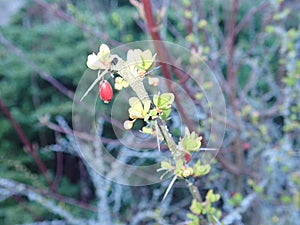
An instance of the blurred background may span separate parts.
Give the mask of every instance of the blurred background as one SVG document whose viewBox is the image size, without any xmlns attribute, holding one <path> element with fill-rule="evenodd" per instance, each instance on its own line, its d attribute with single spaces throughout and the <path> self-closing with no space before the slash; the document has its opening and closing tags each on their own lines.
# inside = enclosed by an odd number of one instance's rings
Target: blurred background
<svg viewBox="0 0 300 225">
<path fill-rule="evenodd" d="M 90 169 L 81 158 L 74 140 L 72 128 L 72 100 L 78 83 L 86 68 L 86 58 L 92 51 L 97 52 L 100 43 L 105 43 L 112 48 L 135 41 L 153 39 L 174 42 L 189 49 L 208 65 L 218 79 L 226 100 L 228 118 L 209 118 L 207 114 L 201 113 L 206 106 L 202 100 L 203 94 L 192 85 L 192 81 L 179 76 L 170 69 L 173 79 L 178 81 L 199 107 L 200 123 L 213 119 L 227 126 L 222 148 L 212 166 L 212 172 L 195 182 L 202 192 L 212 188 L 223 196 L 216 206 L 224 212 L 221 220 L 224 224 L 267 225 L 271 224 L 294 225 L 300 221 L 300 53 L 300 2 L 296 0 L 224 0 L 135 1 L 119 0 L 82 1 L 62 0 L 0 0 L 0 203 L 0 224 L 6 225 L 25 224 L 45 225 L 56 224 L 100 224 L 104 225 L 125 224 L 139 225 L 148 224 L 186 224 L 191 198 L 183 181 L 177 182 L 164 202 L 162 198 L 169 182 L 146 186 L 134 187 L 117 184 L 103 178 Z M 100 117 L 99 122 L 99 135 L 108 150 L 125 161 L 141 165 L 156 161 L 159 157 L 159 151 L 149 151 L 137 160 L 138 154 L 117 142 L 109 117 Z M 109 116 L 110 108 L 99 103 L 100 112 Z M 176 128 L 176 115 L 170 128 L 178 136 L 182 135 Z M 198 130 L 205 139 L 210 131 Z M 205 89 L 213 89 L 210 83 L 203 83 Z M 121 149 L 123 154 L 117 154 Z M 91 144 L 90 149 L 96 147 Z"/>
</svg>

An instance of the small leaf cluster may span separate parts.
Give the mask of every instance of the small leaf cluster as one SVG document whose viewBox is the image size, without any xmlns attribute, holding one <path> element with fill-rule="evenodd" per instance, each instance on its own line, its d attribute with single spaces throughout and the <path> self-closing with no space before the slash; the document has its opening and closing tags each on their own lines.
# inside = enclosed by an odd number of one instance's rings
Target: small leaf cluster
<svg viewBox="0 0 300 225">
<path fill-rule="evenodd" d="M 209 222 L 213 222 L 218 221 L 221 217 L 221 211 L 212 206 L 212 203 L 219 201 L 221 195 L 213 193 L 213 190 L 209 190 L 206 195 L 206 197 L 204 202 L 200 202 L 195 199 L 193 199 L 190 209 L 192 213 L 188 213 L 188 217 L 191 221 L 187 224 L 190 225 L 199 225 L 201 220 L 204 216 L 206 216 Z"/>
<path fill-rule="evenodd" d="M 197 152 L 201 146 L 202 137 L 200 136 L 199 136 L 194 132 L 191 133 L 187 127 L 185 129 L 185 134 L 183 138 L 179 141 L 179 147 L 181 150 L 182 151 L 189 155 L 190 155 L 194 152 Z"/>
<path fill-rule="evenodd" d="M 199 160 L 192 166 L 185 165 L 183 161 L 182 161 L 176 164 L 176 166 L 173 166 L 170 162 L 164 161 L 161 162 L 161 167 L 159 170 L 159 171 L 163 170 L 170 171 L 168 172 L 173 171 L 176 176 L 183 179 L 192 176 L 196 178 L 197 177 L 205 176 L 206 175 L 210 172 L 211 168 L 209 164 L 203 165 L 201 165 L 201 161 Z"/>
<path fill-rule="evenodd" d="M 144 133 L 149 134 L 154 134 L 154 127 L 150 120 L 153 120 L 159 117 L 163 120 L 165 120 L 169 117 L 171 110 L 171 105 L 174 101 L 174 95 L 171 93 L 166 93 L 162 94 L 158 94 L 153 96 L 153 102 L 149 101 L 151 100 L 146 100 L 142 102 L 140 99 L 136 97 L 132 97 L 129 99 L 129 103 L 130 107 L 128 111 L 129 112 L 129 116 L 132 121 L 125 121 L 124 126 L 127 129 L 131 129 L 135 120 L 139 119 L 143 119 L 146 122 L 150 121 L 149 122 L 148 126 L 143 127 L 141 131 Z"/>
</svg>

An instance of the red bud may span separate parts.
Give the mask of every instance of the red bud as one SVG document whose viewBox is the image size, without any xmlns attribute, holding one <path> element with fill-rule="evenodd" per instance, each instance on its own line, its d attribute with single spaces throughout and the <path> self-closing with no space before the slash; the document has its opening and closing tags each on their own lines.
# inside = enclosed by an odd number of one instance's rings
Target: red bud
<svg viewBox="0 0 300 225">
<path fill-rule="evenodd" d="M 186 163 L 189 163 L 191 159 L 191 155 L 189 154 L 185 154 L 185 157 L 184 155 Z"/>
<path fill-rule="evenodd" d="M 113 96 L 113 91 L 111 86 L 109 82 L 105 80 L 103 81 L 101 81 L 99 85 L 99 94 L 102 101 L 103 99 L 104 103 L 108 103 L 112 100 Z"/>
<path fill-rule="evenodd" d="M 246 142 L 246 143 L 243 144 L 243 149 L 246 150 L 246 151 L 250 149 L 250 144 Z"/>
</svg>

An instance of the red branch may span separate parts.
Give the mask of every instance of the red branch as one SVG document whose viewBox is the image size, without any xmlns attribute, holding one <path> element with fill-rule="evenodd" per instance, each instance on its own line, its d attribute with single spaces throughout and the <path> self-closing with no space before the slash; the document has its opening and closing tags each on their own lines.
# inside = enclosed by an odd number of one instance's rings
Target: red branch
<svg viewBox="0 0 300 225">
<path fill-rule="evenodd" d="M 170 59 L 170 56 L 168 51 L 164 45 L 161 41 L 162 41 L 160 37 L 156 23 L 153 14 L 152 10 L 151 1 L 147 0 L 142 0 L 143 4 L 143 7 L 148 28 L 150 32 L 152 39 L 155 41 L 154 44 L 160 63 L 163 76 L 166 78 L 167 82 L 168 89 L 172 92 L 173 92 L 175 96 L 175 100 L 177 108 L 181 115 L 183 119 L 191 131 L 192 130 L 197 131 L 193 123 L 188 117 L 186 114 L 184 109 L 180 102 L 180 100 L 178 96 L 175 91 L 172 91 L 173 89 L 171 82 L 172 78 L 168 68 L 167 64 L 161 62 L 165 59 Z"/>
<path fill-rule="evenodd" d="M 229 101 L 232 107 L 233 113 L 234 118 L 237 125 L 237 132 L 240 132 L 241 128 L 240 118 L 239 114 L 239 110 L 237 104 L 236 91 L 239 85 L 236 74 L 236 69 L 234 66 L 234 52 L 235 48 L 236 28 L 236 22 L 239 4 L 239 0 L 234 0 L 232 3 L 232 13 L 229 26 L 228 41 L 228 55 L 227 76 L 227 80 L 230 88 L 229 93 Z M 239 171 L 242 171 L 244 167 L 243 163 L 244 159 L 244 155 L 243 154 L 241 144 L 241 140 L 237 137 L 232 147 L 234 151 L 235 155 L 234 162 Z M 239 173 L 238 175 L 237 173 L 235 182 L 236 190 L 240 191 L 242 184 L 242 180 Z"/>
<path fill-rule="evenodd" d="M 19 124 L 15 121 L 7 107 L 4 104 L 0 97 L 0 108 L 5 117 L 8 119 L 18 136 L 24 147 L 25 152 L 29 154 L 33 158 L 39 169 L 42 173 L 42 174 L 50 186 L 52 182 L 50 177 L 44 164 L 38 155 L 35 148 L 32 145 L 22 129 Z"/>
<path fill-rule="evenodd" d="M 234 111 L 237 111 L 236 106 L 235 95 L 235 91 L 237 83 L 235 69 L 233 65 L 234 50 L 235 32 L 235 25 L 238 7 L 238 0 L 234 0 L 232 6 L 232 15 L 230 20 L 230 24 L 228 38 L 228 56 L 227 75 L 227 79 L 229 84 L 230 90 L 229 97 Z"/>
</svg>

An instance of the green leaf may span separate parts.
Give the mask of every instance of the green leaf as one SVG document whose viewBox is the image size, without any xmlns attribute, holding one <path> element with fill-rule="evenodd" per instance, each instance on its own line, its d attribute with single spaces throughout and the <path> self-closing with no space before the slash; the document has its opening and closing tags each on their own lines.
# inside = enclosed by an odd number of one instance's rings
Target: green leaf
<svg viewBox="0 0 300 225">
<path fill-rule="evenodd" d="M 163 120 L 165 120 L 170 116 L 171 110 L 171 105 L 174 101 L 175 98 L 173 94 L 171 93 L 164 93 L 161 95 L 154 95 L 153 98 L 153 102 L 156 107 L 155 113 L 160 112 L 160 115 Z M 152 114 L 153 113 L 154 115 L 154 111 L 150 113 Z"/>
<path fill-rule="evenodd" d="M 187 216 L 190 220 L 191 218 L 191 221 L 187 224 L 190 225 L 199 225 L 199 221 L 200 223 L 198 216 L 194 215 L 195 214 L 188 213 Z"/>
<path fill-rule="evenodd" d="M 170 115 L 171 111 L 171 109 L 166 109 L 162 111 L 161 115 L 161 119 L 163 120 L 167 120 Z"/>
<path fill-rule="evenodd" d="M 164 109 L 168 109 L 170 108 L 172 103 L 173 103 L 175 98 L 174 95 L 175 94 L 169 93 L 164 93 L 161 95 L 154 95 L 153 98 L 153 102 L 156 107 L 162 110 Z"/>
<path fill-rule="evenodd" d="M 218 201 L 220 198 L 220 194 L 214 194 L 212 189 L 210 189 L 207 194 L 206 197 L 206 201 L 210 202 L 211 203 Z"/>
<path fill-rule="evenodd" d="M 155 118 L 156 116 L 157 118 L 157 110 L 156 109 L 152 109 L 151 111 L 150 109 L 150 113 L 149 111 L 150 116 Z"/>
<path fill-rule="evenodd" d="M 136 97 L 131 97 L 129 100 L 130 107 L 128 111 L 129 111 L 129 114 L 130 118 L 134 119 L 141 118 L 147 119 L 147 114 L 150 109 L 151 102 L 149 101 L 145 101 L 143 106 L 142 102 Z"/>
<path fill-rule="evenodd" d="M 287 76 L 289 77 L 284 77 L 283 80 L 284 83 L 289 86 L 294 86 L 296 82 L 297 78 L 292 76 Z"/>
<path fill-rule="evenodd" d="M 201 214 L 201 211 L 203 207 L 201 203 L 194 199 L 193 199 L 190 209 L 194 214 L 199 215 Z"/>
<path fill-rule="evenodd" d="M 194 166 L 194 175 L 198 177 L 203 176 L 209 173 L 209 172 L 211 168 L 209 164 L 205 165 L 201 165 L 201 163 L 199 159 L 196 164 Z"/>
<path fill-rule="evenodd" d="M 186 126 L 185 133 L 185 135 L 181 141 L 181 143 L 184 149 L 189 152 L 190 151 L 198 151 L 201 145 L 201 143 L 202 137 L 198 137 L 198 135 L 194 132 L 190 133 L 190 132 Z"/>
<path fill-rule="evenodd" d="M 173 103 L 175 98 L 174 95 L 175 94 L 169 93 L 163 93 L 163 94 L 159 96 L 158 101 L 158 105 L 156 106 L 160 109 L 168 109 L 170 108 L 172 103 Z"/>
<path fill-rule="evenodd" d="M 181 169 L 184 165 L 183 160 L 179 159 L 180 160 L 176 160 L 176 168 L 180 168 Z"/>
<path fill-rule="evenodd" d="M 129 108 L 129 114 L 132 119 L 140 118 L 143 110 L 143 106 L 140 100 L 136 97 L 131 97 L 129 100 L 129 106 L 130 104 L 131 108 Z"/>
<path fill-rule="evenodd" d="M 141 131 L 142 133 L 147 134 L 152 134 L 152 132 L 153 132 L 151 128 L 147 127 L 143 127 Z"/>
<path fill-rule="evenodd" d="M 161 163 L 161 168 L 169 170 L 173 168 L 172 166 L 169 162 L 163 161 Z"/>
<path fill-rule="evenodd" d="M 223 213 L 219 210 L 218 209 L 215 213 L 215 217 L 219 220 L 221 218 L 222 214 Z"/>
</svg>

